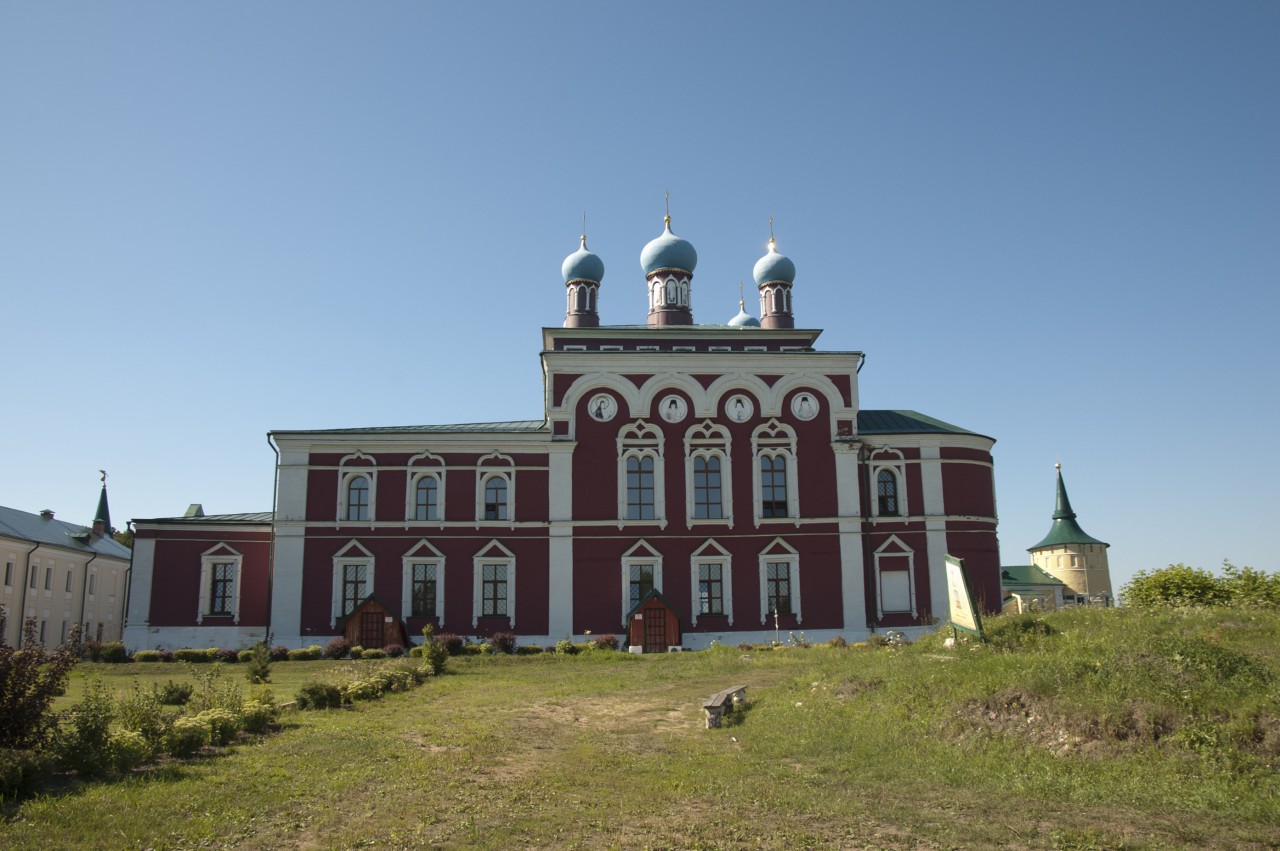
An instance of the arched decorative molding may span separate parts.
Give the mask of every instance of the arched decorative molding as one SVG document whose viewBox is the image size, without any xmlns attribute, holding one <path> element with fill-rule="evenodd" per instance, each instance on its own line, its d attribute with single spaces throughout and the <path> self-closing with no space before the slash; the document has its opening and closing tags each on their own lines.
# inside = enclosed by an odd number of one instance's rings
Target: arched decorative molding
<svg viewBox="0 0 1280 851">
<path fill-rule="evenodd" d="M 367 522 L 372 528 L 376 518 L 377 486 L 377 462 L 375 458 L 360 451 L 342 457 L 338 465 L 339 469 L 335 527 L 346 524 Z M 352 482 L 360 476 L 366 477 L 368 484 L 366 517 L 351 519 L 348 515 L 356 510 L 349 504 Z"/>
<path fill-rule="evenodd" d="M 615 373 L 593 372 L 578 377 L 564 394 L 561 405 L 557 406 L 551 405 L 551 396 L 547 397 L 547 410 L 574 414 L 583 400 L 601 390 L 613 390 L 623 401 L 631 419 L 640 416 L 642 409 L 642 397 L 639 389 L 630 381 Z M 551 393 L 551 384 L 549 380 L 547 394 Z"/>
<path fill-rule="evenodd" d="M 846 407 L 840 393 L 826 376 L 812 373 L 798 373 L 781 377 L 771 388 L 772 397 L 769 412 L 780 416 L 785 409 L 786 398 L 797 390 L 806 390 L 821 398 L 826 406 L 826 411 L 822 412 L 833 424 L 837 416 L 849 416 L 853 409 Z"/>
<path fill-rule="evenodd" d="M 662 577 L 663 561 L 661 553 L 642 538 L 622 554 L 621 561 L 621 599 L 620 622 L 637 601 L 644 596 L 643 589 L 635 602 L 632 598 L 632 583 L 640 572 L 647 568 L 651 569 L 652 588 L 662 591 L 663 587 Z"/>
<path fill-rule="evenodd" d="M 772 389 L 757 374 L 745 372 L 730 372 L 716 378 L 705 391 L 710 404 L 708 410 L 697 410 L 698 416 L 718 417 L 720 401 L 740 391 L 754 399 L 758 415 L 764 415 L 772 395 Z M 767 415 L 776 415 L 779 411 L 772 411 Z"/>
<path fill-rule="evenodd" d="M 473 559 L 473 607 L 472 628 L 476 627 L 480 617 L 507 617 L 511 628 L 515 629 L 516 595 L 516 555 L 496 539 L 492 539 L 477 552 Z M 492 584 L 488 587 L 495 592 L 486 597 L 486 578 L 492 583 L 501 583 L 501 597 L 497 596 L 497 584 Z M 486 577 L 487 568 L 493 575 Z M 505 608 L 505 612 L 496 611 Z"/>
<path fill-rule="evenodd" d="M 669 391 L 675 390 L 681 391 L 689 397 L 691 409 L 698 418 L 711 415 L 707 412 L 708 398 L 705 389 L 687 373 L 668 371 L 651 375 L 640 388 L 639 410 L 633 410 L 633 416 L 647 416 L 657 399 Z"/>
<path fill-rule="evenodd" d="M 872 517 L 904 517 L 908 515 L 906 463 L 904 453 L 890 446 L 879 446 L 870 453 L 867 463 L 869 474 L 868 479 L 871 491 L 868 495 Z M 896 505 L 893 511 L 884 497 L 880 481 L 882 473 L 892 476 L 895 489 L 894 498 Z"/>
<path fill-rule="evenodd" d="M 407 463 L 405 510 L 405 529 L 412 524 L 433 523 L 443 526 L 445 515 L 445 488 L 446 466 L 444 458 L 428 451 L 410 457 Z M 417 493 L 418 483 L 429 475 L 436 479 L 436 506 L 435 516 L 419 520 L 417 514 Z"/>
<path fill-rule="evenodd" d="M 617 437 L 618 461 L 617 488 L 619 528 L 628 523 L 657 525 L 665 529 L 667 522 L 665 507 L 665 471 L 664 435 L 656 425 L 641 419 L 621 427 Z M 634 472 L 641 477 L 634 488 L 628 476 L 629 472 Z M 650 504 L 653 517 L 646 517 Z M 629 466 L 642 468 L 636 471 L 630 471 Z"/>
<path fill-rule="evenodd" d="M 483 524 L 504 523 L 513 528 L 516 518 L 516 466 L 513 458 L 503 453 L 494 451 L 478 459 L 476 463 L 476 504 L 475 523 L 477 528 Z"/>
<path fill-rule="evenodd" d="M 919 617 L 915 585 L 914 550 L 894 534 L 876 549 L 873 556 L 876 585 L 877 620 L 882 619 L 886 613 L 897 614 L 910 613 L 912 618 Z"/>
<path fill-rule="evenodd" d="M 686 526 L 707 523 L 724 523 L 733 528 L 732 472 L 731 435 L 727 428 L 708 419 L 689 427 L 684 436 L 686 512 Z M 703 504 L 697 467 L 699 460 L 709 464 L 714 458 L 718 463 L 719 517 L 711 506 L 718 503 L 708 504 L 705 517 L 698 517 L 699 509 Z"/>
<path fill-rule="evenodd" d="M 699 616 L 726 616 L 729 625 L 733 625 L 732 572 L 732 557 L 728 550 L 713 539 L 708 539 L 692 553 L 690 564 L 691 590 L 691 624 L 696 627 Z"/>
<path fill-rule="evenodd" d="M 777 513 L 765 518 L 764 482 L 761 468 L 763 459 L 783 459 L 785 463 L 786 516 L 799 526 L 800 509 L 798 495 L 798 461 L 795 431 L 788 425 L 772 418 L 754 429 L 752 435 L 753 503 L 753 516 L 757 527 L 763 520 L 778 518 Z M 769 501 L 775 511 L 777 502 L 776 498 Z M 776 487 L 772 495 L 776 496 Z"/>
<path fill-rule="evenodd" d="M 413 617 L 413 595 L 415 576 L 415 566 L 428 566 L 421 580 L 435 582 L 435 604 L 433 613 L 419 616 L 436 619 L 443 628 L 444 601 L 445 597 L 445 555 L 424 537 L 406 552 L 402 558 L 402 595 L 401 618 Z"/>
<path fill-rule="evenodd" d="M 759 552 L 758 560 L 761 618 L 761 624 L 767 624 L 773 616 L 773 606 L 770 602 L 772 588 L 779 595 L 785 590 L 785 602 L 779 601 L 779 615 L 794 614 L 797 624 L 802 623 L 799 552 L 781 537 L 776 537 Z M 781 585 L 784 574 L 786 585 L 785 589 Z M 789 612 L 781 610 L 789 607 Z"/>
</svg>

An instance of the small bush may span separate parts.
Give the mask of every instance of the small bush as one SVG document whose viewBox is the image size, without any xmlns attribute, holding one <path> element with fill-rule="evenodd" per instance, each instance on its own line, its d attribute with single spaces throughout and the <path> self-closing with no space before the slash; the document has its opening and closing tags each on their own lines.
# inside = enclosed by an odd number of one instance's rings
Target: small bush
<svg viewBox="0 0 1280 851">
<path fill-rule="evenodd" d="M 566 638 L 557 642 L 554 649 L 554 653 L 561 655 L 574 655 L 579 651 L 570 639 Z"/>
<path fill-rule="evenodd" d="M 270 682 L 270 667 L 271 661 L 270 652 L 265 642 L 259 642 L 241 655 L 248 654 L 246 658 L 241 658 L 246 666 L 246 677 L 251 684 L 265 684 Z"/>
<path fill-rule="evenodd" d="M 125 772 L 147 761 L 152 755 L 152 745 L 141 733 L 125 729 L 111 733 L 108 744 L 110 762 L 117 771 Z"/>
<path fill-rule="evenodd" d="M 101 662 L 102 643 L 95 640 L 89 640 L 84 643 L 83 652 L 83 658 L 91 662 Z"/>
<path fill-rule="evenodd" d="M 538 655 L 543 654 L 544 650 L 541 646 L 535 645 L 521 645 L 516 648 L 516 655 L 526 656 L 529 655 Z"/>
<path fill-rule="evenodd" d="M 427 647 L 426 645 L 416 645 L 409 649 L 409 658 L 423 658 Z"/>
<path fill-rule="evenodd" d="M 399 658 L 403 656 L 405 652 L 405 649 L 403 645 L 396 643 L 384 645 L 382 649 L 387 658 Z"/>
<path fill-rule="evenodd" d="M 103 643 L 100 650 L 100 661 L 107 663 L 125 663 L 130 661 L 128 654 L 123 643 L 119 641 Z"/>
<path fill-rule="evenodd" d="M 451 633 L 442 633 L 435 639 L 443 644 L 451 656 L 458 656 L 463 654 L 464 642 L 462 637 Z"/>
<path fill-rule="evenodd" d="M 161 652 L 157 650 L 141 650 L 134 653 L 133 660 L 138 663 L 160 663 L 162 660 Z"/>
<path fill-rule="evenodd" d="M 115 714 L 115 702 L 104 684 L 100 680 L 92 679 L 87 683 L 84 699 L 68 711 L 55 736 L 55 752 L 59 760 L 65 767 L 83 774 L 98 774 L 110 765 L 109 737 L 111 724 Z"/>
<path fill-rule="evenodd" d="M 182 706 L 188 702 L 194 690 L 194 685 L 190 683 L 180 683 L 170 680 L 163 686 L 155 686 L 155 690 L 160 703 L 166 705 Z"/>
<path fill-rule="evenodd" d="M 233 664 L 239 662 L 239 651 L 234 649 L 227 648 L 224 648 L 213 651 L 213 660 L 225 663 Z"/>
<path fill-rule="evenodd" d="M 355 645 L 350 650 L 350 659 L 357 660 L 363 658 L 365 652 L 365 648 L 359 645 Z"/>
<path fill-rule="evenodd" d="M 205 745 L 209 743 L 211 733 L 209 725 L 205 720 L 197 716 L 181 716 L 175 720 L 168 731 L 166 749 L 174 756 L 180 758 L 186 758 L 195 754 Z"/>
<path fill-rule="evenodd" d="M 143 690 L 136 682 L 131 691 L 117 700 L 117 716 L 120 726 L 125 730 L 141 735 L 152 753 L 162 750 L 165 738 L 170 722 L 162 707 L 160 696 L 160 689 L 154 686 L 149 690 Z"/>
<path fill-rule="evenodd" d="M 266 732 L 276 722 L 278 710 L 274 705 L 256 700 L 249 700 L 243 705 L 242 714 L 243 727 L 247 732 L 260 734 Z"/>
<path fill-rule="evenodd" d="M 495 633 L 492 638 L 491 644 L 494 652 L 510 655 L 515 652 L 517 641 L 517 636 L 512 632 L 504 631 Z"/>
<path fill-rule="evenodd" d="M 363 659 L 383 659 L 388 657 L 385 651 L 379 648 L 373 648 L 369 649 L 365 649 L 359 658 Z"/>
<path fill-rule="evenodd" d="M 221 708 L 212 708 L 201 712 L 195 717 L 208 724 L 210 731 L 210 744 L 217 746 L 224 746 L 231 743 L 239 732 L 241 728 L 240 718 L 232 712 Z"/>
<path fill-rule="evenodd" d="M 988 644 L 994 648 L 1006 650 L 1015 650 L 1033 644 L 1042 636 L 1050 636 L 1056 634 L 1056 630 L 1042 617 L 1033 613 L 1000 616 L 989 619 L 984 626 L 985 637 Z"/>
<path fill-rule="evenodd" d="M 426 666 L 433 674 L 438 675 L 444 672 L 450 652 L 443 640 L 444 636 L 434 637 L 432 625 L 428 624 L 423 628 L 424 644 L 420 647 L 413 649 L 422 651 L 420 655 L 425 660 Z"/>
<path fill-rule="evenodd" d="M 619 646 L 619 639 L 614 634 L 605 634 L 596 636 L 593 640 L 596 648 L 603 650 L 617 650 Z"/>
<path fill-rule="evenodd" d="M 290 652 L 289 648 L 283 645 L 276 645 L 271 647 L 269 652 L 270 656 L 270 661 L 275 662 L 281 662 L 288 661 Z"/>
<path fill-rule="evenodd" d="M 174 659 L 179 662 L 196 663 L 205 663 L 213 661 L 213 653 L 208 649 L 201 649 L 183 648 L 174 651 Z"/>
<path fill-rule="evenodd" d="M 288 661 L 313 661 L 322 658 L 323 652 L 323 648 L 319 645 L 312 645 L 305 648 L 289 650 L 287 654 Z"/>
<path fill-rule="evenodd" d="M 0 748 L 0 800 L 11 799 L 31 792 L 48 770 L 47 759 L 38 751 L 4 748 Z"/>
<path fill-rule="evenodd" d="M 848 643 L 843 636 L 837 635 L 830 639 L 827 643 L 829 647 L 841 649 L 847 647 Z"/>
<path fill-rule="evenodd" d="M 299 709 L 319 709 L 336 708 L 342 706 L 342 692 L 339 687 L 331 683 L 312 682 L 303 686 L 294 699 Z"/>
<path fill-rule="evenodd" d="M 160 661 L 166 663 L 171 663 L 175 661 L 174 656 L 172 651 L 163 649 L 159 649 L 158 651 L 160 655 Z"/>
<path fill-rule="evenodd" d="M 323 651 L 325 658 L 333 660 L 339 660 L 345 658 L 352 649 L 352 643 L 343 637 L 338 637 L 333 639 L 325 646 Z"/>
</svg>

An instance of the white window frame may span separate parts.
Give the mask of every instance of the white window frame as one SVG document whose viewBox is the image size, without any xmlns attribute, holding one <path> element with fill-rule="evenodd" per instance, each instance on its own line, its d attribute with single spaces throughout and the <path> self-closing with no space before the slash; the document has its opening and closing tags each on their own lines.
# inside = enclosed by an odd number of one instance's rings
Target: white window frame
<svg viewBox="0 0 1280 851">
<path fill-rule="evenodd" d="M 659 551 L 643 539 L 624 552 L 621 561 L 621 577 L 622 583 L 620 620 L 624 619 L 632 607 L 630 596 L 631 569 L 635 566 L 653 565 L 653 588 L 661 593 L 662 585 L 663 559 Z"/>
<path fill-rule="evenodd" d="M 376 519 L 377 483 L 376 460 L 359 451 L 343 458 L 339 463 L 339 474 L 337 500 L 336 525 L 346 525 L 367 523 L 372 527 Z M 347 504 L 351 480 L 358 476 L 366 476 L 369 482 L 368 520 L 347 520 Z"/>
<path fill-rule="evenodd" d="M 731 437 L 728 429 L 708 419 L 688 430 L 684 438 L 686 493 L 686 525 L 725 524 L 730 528 L 734 526 L 732 488 Z M 696 495 L 694 465 L 696 458 L 710 459 L 714 457 L 720 459 L 721 499 L 722 518 L 696 518 Z"/>
<path fill-rule="evenodd" d="M 486 544 L 473 559 L 473 605 L 472 628 L 477 627 L 480 617 L 503 617 L 499 615 L 483 615 L 483 567 L 489 564 L 506 566 L 507 616 L 510 628 L 514 630 L 516 623 L 516 557 L 511 551 L 495 539 Z"/>
<path fill-rule="evenodd" d="M 732 566 L 732 557 L 726 549 L 713 539 L 709 539 L 694 551 L 691 561 L 691 624 L 696 627 L 699 616 L 704 614 L 714 617 L 726 616 L 729 625 L 733 625 Z M 699 587 L 701 566 L 716 564 L 721 566 L 722 598 L 723 611 L 719 614 L 706 613 L 700 612 L 701 598 Z"/>
<path fill-rule="evenodd" d="M 435 566 L 436 596 L 435 612 L 425 617 L 434 617 L 443 628 L 445 568 L 445 555 L 424 538 L 402 557 L 402 597 L 401 618 L 406 619 L 412 617 L 412 600 L 413 566 L 420 563 Z"/>
<path fill-rule="evenodd" d="M 872 452 L 869 460 L 870 478 L 870 493 L 871 513 L 873 517 L 907 518 L 906 463 L 903 454 L 899 451 L 890 447 L 881 447 Z M 883 471 L 887 471 L 896 477 L 898 513 L 890 515 L 880 514 L 878 483 L 879 474 Z"/>
<path fill-rule="evenodd" d="M 656 525 L 664 529 L 667 524 L 665 497 L 665 474 L 664 435 L 655 425 L 641 419 L 622 428 L 617 439 L 618 461 L 617 489 L 618 505 L 618 526 L 633 525 Z M 642 458 L 646 456 L 652 457 L 654 464 L 654 519 L 628 519 L 627 460 L 632 457 Z"/>
<path fill-rule="evenodd" d="M 201 625 L 205 617 L 213 615 L 210 609 L 212 602 L 210 593 L 213 568 L 215 564 L 233 564 L 232 617 L 233 623 L 238 624 L 240 619 L 240 602 L 241 598 L 243 554 L 225 542 L 220 543 L 201 554 L 201 565 L 198 607 L 196 623 Z M 220 614 L 216 617 L 225 617 Z"/>
<path fill-rule="evenodd" d="M 344 618 L 351 613 L 342 611 L 343 599 L 343 587 L 344 567 L 358 565 L 366 565 L 365 592 L 361 599 L 365 599 L 372 594 L 375 587 L 376 564 L 374 555 L 357 540 L 352 539 L 332 558 L 332 594 L 330 627 L 334 629 L 339 619 Z"/>
<path fill-rule="evenodd" d="M 761 623 L 766 625 L 772 616 L 772 611 L 768 609 L 768 585 L 767 576 L 769 563 L 787 563 L 789 571 L 791 602 L 791 613 L 799 624 L 803 622 L 800 588 L 800 563 L 798 551 L 780 537 L 772 540 L 761 552 L 758 557 L 759 591 L 759 603 L 761 610 Z"/>
<path fill-rule="evenodd" d="M 894 534 L 873 552 L 876 587 L 877 620 L 882 619 L 885 614 L 905 614 L 909 612 L 912 618 L 918 618 L 918 605 L 915 580 L 914 551 Z M 884 605 L 881 562 L 890 558 L 899 559 L 905 557 L 907 561 L 907 577 L 909 597 L 909 609 L 901 609 L 885 610 Z M 892 572 L 904 572 L 899 568 L 894 568 Z"/>
<path fill-rule="evenodd" d="M 498 452 L 493 452 L 478 460 L 476 475 L 475 522 L 477 528 L 481 525 L 494 525 L 499 524 L 514 527 L 516 519 L 516 479 L 514 458 Z M 506 484 L 506 519 L 485 520 L 485 488 L 488 481 L 496 477 L 502 478 Z"/>
<path fill-rule="evenodd" d="M 752 435 L 753 505 L 754 522 L 758 528 L 762 523 L 791 522 L 798 527 L 800 516 L 798 485 L 798 461 L 795 432 L 791 427 L 774 418 L 756 428 Z M 786 480 L 787 486 L 787 516 L 782 518 L 763 518 L 762 497 L 762 480 L 759 460 L 764 457 L 781 457 L 787 460 Z"/>
<path fill-rule="evenodd" d="M 442 458 L 429 452 L 424 452 L 410 458 L 407 465 L 408 469 L 405 502 L 405 525 L 432 523 L 443 527 L 445 515 L 445 466 Z M 428 476 L 435 477 L 437 485 L 437 515 L 436 519 L 416 520 L 416 495 L 418 482 Z"/>
</svg>

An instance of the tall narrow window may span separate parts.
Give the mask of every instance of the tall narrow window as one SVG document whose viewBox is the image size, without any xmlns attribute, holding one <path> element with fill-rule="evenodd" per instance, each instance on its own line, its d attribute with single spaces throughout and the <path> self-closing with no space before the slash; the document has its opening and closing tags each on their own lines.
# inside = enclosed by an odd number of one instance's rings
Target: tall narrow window
<svg viewBox="0 0 1280 851">
<path fill-rule="evenodd" d="M 723 517 L 723 509 L 721 479 L 721 463 L 718 457 L 699 457 L 694 458 L 694 518 L 699 519 L 719 519 Z"/>
<path fill-rule="evenodd" d="M 48 567 L 50 568 L 46 568 L 44 584 L 44 590 L 51 590 L 52 584 L 52 567 Z"/>
<path fill-rule="evenodd" d="M 33 590 L 37 588 L 37 569 L 29 566 L 29 587 Z"/>
<path fill-rule="evenodd" d="M 496 475 L 485 480 L 484 491 L 484 520 L 508 520 L 507 482 L 504 476 Z"/>
<path fill-rule="evenodd" d="M 366 564 L 348 564 L 343 566 L 342 583 L 342 607 L 341 612 L 342 616 L 349 615 L 368 595 L 366 591 L 368 569 Z"/>
<path fill-rule="evenodd" d="M 236 564 L 221 562 L 213 564 L 210 576 L 209 603 L 209 615 L 232 615 L 233 588 Z"/>
<path fill-rule="evenodd" d="M 437 610 L 437 565 L 430 563 L 414 563 L 412 567 L 411 592 L 411 615 L 417 617 L 434 617 Z"/>
<path fill-rule="evenodd" d="M 778 455 L 765 455 L 760 457 L 761 505 L 762 516 L 766 518 L 788 517 L 786 457 Z"/>
<path fill-rule="evenodd" d="M 104 633 L 104 624 L 100 622 L 96 628 L 96 640 L 101 643 Z"/>
<path fill-rule="evenodd" d="M 628 610 L 637 606 L 644 597 L 654 588 L 655 576 L 653 564 L 631 564 L 629 571 L 629 603 Z"/>
<path fill-rule="evenodd" d="M 415 490 L 414 513 L 414 519 L 418 521 L 438 520 L 438 481 L 433 475 L 426 475 L 418 480 Z"/>
<path fill-rule="evenodd" d="M 786 561 L 770 561 L 766 564 L 767 614 L 790 615 L 792 607 L 791 593 L 790 563 Z"/>
<path fill-rule="evenodd" d="M 724 600 L 723 565 L 719 563 L 703 563 L 698 565 L 698 580 L 699 614 L 719 615 L 724 614 Z"/>
<path fill-rule="evenodd" d="M 4 581 L 4 586 L 12 586 L 13 568 L 13 562 L 6 562 Z"/>
<path fill-rule="evenodd" d="M 626 465 L 627 475 L 627 519 L 651 519 L 655 518 L 654 487 L 654 460 L 652 456 L 628 456 Z"/>
<path fill-rule="evenodd" d="M 484 564 L 482 570 L 482 616 L 508 616 L 507 569 L 506 564 Z"/>
<path fill-rule="evenodd" d="M 73 579 L 73 571 L 68 570 L 66 576 L 65 591 L 69 593 L 72 591 Z"/>
<path fill-rule="evenodd" d="M 877 490 L 878 510 L 879 516 L 895 516 L 899 515 L 898 504 L 898 495 L 897 478 L 891 470 L 882 469 L 877 476 Z"/>
<path fill-rule="evenodd" d="M 92 573 L 89 575 L 88 588 L 88 593 L 91 595 L 95 594 L 96 578 L 96 574 Z"/>
<path fill-rule="evenodd" d="M 364 521 L 369 519 L 369 479 L 362 475 L 350 479 L 347 486 L 346 521 Z"/>
</svg>

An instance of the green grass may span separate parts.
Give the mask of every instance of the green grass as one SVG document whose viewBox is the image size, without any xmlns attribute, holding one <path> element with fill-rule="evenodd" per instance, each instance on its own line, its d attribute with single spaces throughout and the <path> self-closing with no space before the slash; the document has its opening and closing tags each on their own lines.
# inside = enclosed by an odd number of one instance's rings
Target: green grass
<svg viewBox="0 0 1280 851">
<path fill-rule="evenodd" d="M 743 652 L 729 648 L 646 658 L 617 654 L 453 659 L 449 673 L 412 691 L 344 710 L 287 713 L 282 732 L 189 762 L 169 763 L 106 783 L 74 784 L 7 807 L 0 834 L 3 847 L 302 848 L 397 847 L 732 848 L 1021 846 L 1035 848 L 1268 847 L 1280 842 L 1280 672 L 1280 614 L 1243 611 L 1137 613 L 1081 609 L 1047 616 L 1053 634 L 1037 635 L 1022 622 L 992 619 L 1014 650 L 968 645 L 944 650 L 941 635 L 898 650 L 812 648 Z M 65 700 L 73 701 L 91 674 L 122 690 L 136 677 L 164 681 L 186 675 L 183 665 L 81 666 Z M 720 730 L 704 730 L 700 702 L 720 687 L 747 682 L 749 707 Z M 280 700 L 339 662 L 273 664 L 273 685 Z"/>
</svg>

